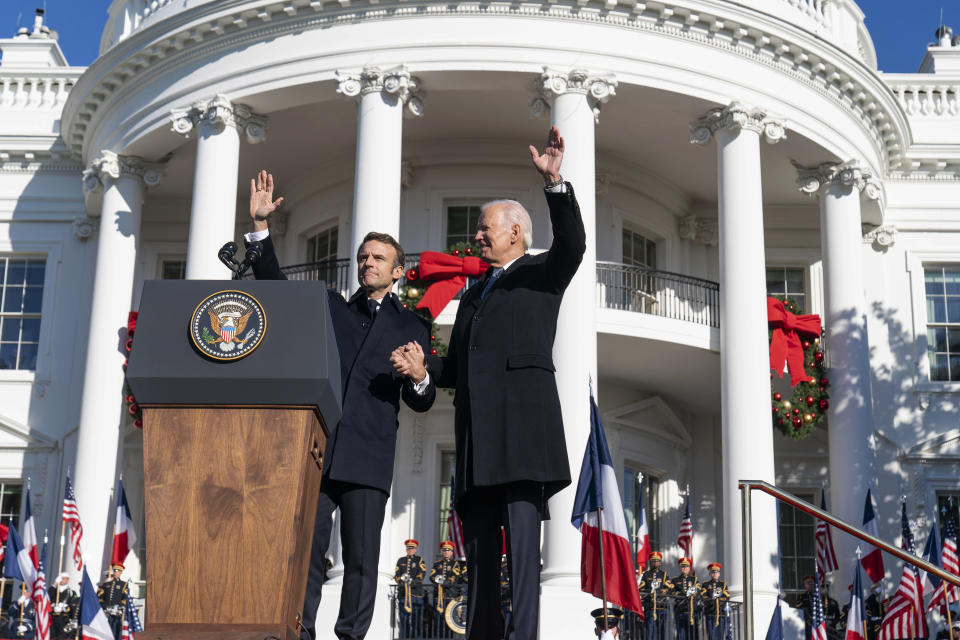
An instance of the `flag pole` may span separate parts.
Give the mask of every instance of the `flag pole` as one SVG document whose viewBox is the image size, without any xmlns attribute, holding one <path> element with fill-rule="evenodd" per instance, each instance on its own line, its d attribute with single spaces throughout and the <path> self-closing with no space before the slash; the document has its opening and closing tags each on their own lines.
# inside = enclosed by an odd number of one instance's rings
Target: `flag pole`
<svg viewBox="0 0 960 640">
<path fill-rule="evenodd" d="M 608 610 L 606 594 L 605 565 L 603 537 L 602 514 L 602 507 L 597 507 L 598 531 L 598 535 L 600 558 L 601 580 L 601 590 L 603 605 L 604 627 L 604 631 L 609 630 L 608 621 Z"/>
</svg>

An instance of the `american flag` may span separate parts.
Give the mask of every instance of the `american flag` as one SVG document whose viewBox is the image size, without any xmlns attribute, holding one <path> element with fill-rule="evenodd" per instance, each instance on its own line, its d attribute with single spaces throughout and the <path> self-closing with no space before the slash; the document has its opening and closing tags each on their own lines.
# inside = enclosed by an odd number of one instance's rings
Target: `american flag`
<svg viewBox="0 0 960 640">
<path fill-rule="evenodd" d="M 687 495 L 684 516 L 681 522 L 677 539 L 677 545 L 681 548 L 683 557 L 692 558 L 691 549 L 692 549 L 693 533 L 689 504 L 689 495 Z"/>
<path fill-rule="evenodd" d="M 36 640 L 50 640 L 50 632 L 52 608 L 46 588 L 45 577 L 45 563 L 47 548 L 47 543 L 45 539 L 42 551 L 38 559 L 39 566 L 36 579 L 33 584 L 32 597 L 34 605 L 36 620 Z"/>
<path fill-rule="evenodd" d="M 449 530 L 449 536 L 454 546 L 454 556 L 458 558 L 465 558 L 466 554 L 463 539 L 463 535 L 462 524 L 455 509 L 455 479 L 452 474 L 450 486 L 450 498 L 447 521 Z"/>
<path fill-rule="evenodd" d="M 888 607 L 881 624 L 878 640 L 893 640 L 913 638 L 926 638 L 929 634 L 923 606 L 923 587 L 919 571 L 912 565 L 905 562 L 899 587 Z M 906 517 L 905 502 L 902 507 L 902 548 L 912 555 L 916 555 L 914 538 Z"/>
<path fill-rule="evenodd" d="M 839 569 L 838 564 L 832 540 L 832 537 L 829 525 L 824 521 L 818 519 L 815 532 L 816 550 L 816 566 L 821 575 Z M 827 511 L 825 499 L 825 492 L 821 491 L 821 510 Z"/>
<path fill-rule="evenodd" d="M 80 543 L 83 533 L 83 529 L 81 524 L 77 505 L 71 479 L 67 476 L 64 497 L 62 519 L 64 523 L 70 525 L 71 539 L 71 545 L 73 549 L 72 557 L 77 571 L 81 571 L 83 564 Z"/>
<path fill-rule="evenodd" d="M 811 640 L 827 640 L 827 635 L 825 615 L 820 585 L 821 581 L 821 575 L 818 569 L 815 569 L 811 627 Z"/>
<path fill-rule="evenodd" d="M 135 640 L 135 634 L 143 631 L 137 612 L 128 593 L 125 597 L 125 611 L 123 620 L 121 640 Z"/>
<path fill-rule="evenodd" d="M 941 519 L 946 521 L 941 558 L 943 570 L 960 576 L 960 562 L 958 562 L 956 525 L 952 516 L 944 510 Z M 929 606 L 931 610 L 938 605 L 942 608 L 948 603 L 956 602 L 958 598 L 956 588 L 942 579 L 934 592 Z"/>
</svg>

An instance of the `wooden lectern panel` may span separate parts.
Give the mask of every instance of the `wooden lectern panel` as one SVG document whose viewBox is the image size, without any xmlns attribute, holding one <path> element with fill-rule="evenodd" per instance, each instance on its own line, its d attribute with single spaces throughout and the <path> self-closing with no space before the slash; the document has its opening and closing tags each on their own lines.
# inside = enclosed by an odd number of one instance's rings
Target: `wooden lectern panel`
<svg viewBox="0 0 960 640">
<path fill-rule="evenodd" d="M 269 635 L 292 640 L 297 638 L 296 620 L 303 603 L 325 439 L 323 425 L 314 408 L 204 407 L 145 407 L 143 432 L 147 567 L 146 634 L 167 640 L 228 635 L 259 640 Z"/>
</svg>

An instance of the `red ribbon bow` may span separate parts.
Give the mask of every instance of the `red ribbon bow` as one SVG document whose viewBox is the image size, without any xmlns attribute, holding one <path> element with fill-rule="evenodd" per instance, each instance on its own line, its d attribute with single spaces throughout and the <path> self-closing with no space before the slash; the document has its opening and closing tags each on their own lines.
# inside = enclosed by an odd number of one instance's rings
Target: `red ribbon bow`
<svg viewBox="0 0 960 640">
<path fill-rule="evenodd" d="M 418 309 L 426 308 L 435 319 L 465 285 L 467 277 L 477 277 L 483 274 L 489 267 L 487 263 L 475 256 L 469 256 L 462 258 L 439 252 L 427 251 L 420 253 L 419 276 L 421 280 L 434 281 L 417 304 Z"/>
<path fill-rule="evenodd" d="M 819 315 L 795 315 L 786 310 L 782 302 L 772 297 L 767 297 L 768 324 L 773 330 L 769 348 L 770 358 L 770 366 L 782 379 L 785 362 L 788 366 L 793 387 L 800 382 L 815 380 L 804 370 L 804 351 L 799 332 L 818 339 L 821 334 L 821 321 Z"/>
</svg>

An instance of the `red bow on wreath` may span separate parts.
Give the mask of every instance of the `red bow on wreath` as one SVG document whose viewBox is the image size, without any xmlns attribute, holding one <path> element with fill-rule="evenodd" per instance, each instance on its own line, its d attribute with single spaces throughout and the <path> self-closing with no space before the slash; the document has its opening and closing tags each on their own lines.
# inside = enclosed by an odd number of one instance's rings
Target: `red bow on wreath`
<svg viewBox="0 0 960 640">
<path fill-rule="evenodd" d="M 782 302 L 769 296 L 767 302 L 768 323 L 772 333 L 769 350 L 770 356 L 770 368 L 776 371 L 782 379 L 785 361 L 789 368 L 792 386 L 796 386 L 799 382 L 815 380 L 804 370 L 804 351 L 799 333 L 807 334 L 818 339 L 821 334 L 821 321 L 819 315 L 795 315 L 786 310 Z"/>
<path fill-rule="evenodd" d="M 439 252 L 425 251 L 420 254 L 419 279 L 434 282 L 427 290 L 417 305 L 418 309 L 426 308 L 434 318 L 438 316 L 448 304 L 465 285 L 467 277 L 479 277 L 489 268 L 488 264 L 476 256 L 469 256 L 462 258 Z"/>
</svg>

